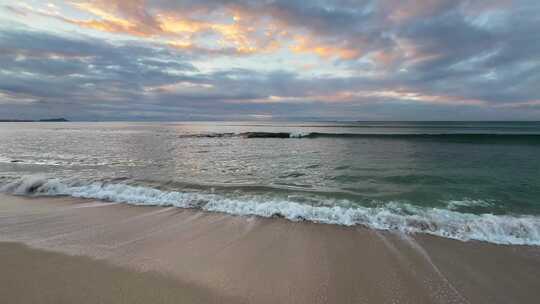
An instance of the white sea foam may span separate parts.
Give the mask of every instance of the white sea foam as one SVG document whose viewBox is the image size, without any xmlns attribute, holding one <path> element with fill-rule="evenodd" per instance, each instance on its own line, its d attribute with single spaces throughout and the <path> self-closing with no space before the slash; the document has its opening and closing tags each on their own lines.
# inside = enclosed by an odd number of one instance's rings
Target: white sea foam
<svg viewBox="0 0 540 304">
<path fill-rule="evenodd" d="M 98 161 L 95 159 L 87 159 L 75 158 L 71 159 L 63 157 L 61 155 L 54 158 L 35 158 L 31 157 L 17 158 L 12 158 L 0 156 L 0 163 L 9 163 L 21 165 L 32 165 L 55 166 L 100 166 L 109 164 L 108 162 Z"/>
<path fill-rule="evenodd" d="M 289 137 L 292 138 L 302 138 L 307 137 L 312 133 L 308 132 L 294 132 L 290 133 Z"/>
<path fill-rule="evenodd" d="M 122 184 L 106 184 L 97 182 L 79 185 L 57 179 L 49 179 L 37 176 L 28 176 L 5 185 L 0 188 L 2 192 L 24 195 L 66 195 L 75 197 L 88 198 L 139 205 L 166 206 L 173 206 L 181 208 L 198 208 L 209 211 L 240 215 L 254 215 L 264 217 L 280 216 L 293 221 L 305 220 L 320 223 L 351 226 L 361 225 L 376 229 L 401 231 L 407 233 L 425 233 L 464 241 L 477 240 L 500 244 L 529 245 L 540 245 L 540 217 L 461 213 L 453 210 L 434 208 L 425 208 L 397 202 L 390 202 L 377 207 L 345 207 L 349 202 L 340 206 L 314 206 L 286 200 L 272 199 L 256 195 L 232 197 L 202 192 L 189 192 L 163 191 L 152 188 Z"/>
<path fill-rule="evenodd" d="M 447 203 L 447 205 L 448 209 L 455 210 L 464 207 L 489 207 L 493 205 L 490 201 L 484 200 L 462 199 L 464 200 L 452 200 Z"/>
</svg>

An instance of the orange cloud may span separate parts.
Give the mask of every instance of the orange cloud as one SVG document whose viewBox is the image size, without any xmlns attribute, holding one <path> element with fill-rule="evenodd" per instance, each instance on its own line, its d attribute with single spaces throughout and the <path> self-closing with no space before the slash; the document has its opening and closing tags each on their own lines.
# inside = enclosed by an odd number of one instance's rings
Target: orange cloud
<svg viewBox="0 0 540 304">
<path fill-rule="evenodd" d="M 194 51 L 203 51 L 208 53 L 244 55 L 273 52 L 277 51 L 288 45 L 293 52 L 300 53 L 310 53 L 326 59 L 333 59 L 338 58 L 344 60 L 358 59 L 362 53 L 356 48 L 348 46 L 346 42 L 336 45 L 325 41 L 317 33 L 311 32 L 296 27 L 288 23 L 283 16 L 263 11 L 250 9 L 232 4 L 222 5 L 210 8 L 202 5 L 183 10 L 161 10 L 157 8 L 147 8 L 145 0 L 97 0 L 79 1 L 75 0 L 67 3 L 74 8 L 89 15 L 85 18 L 68 16 L 59 11 L 55 6 L 55 12 L 44 12 L 26 8 L 24 10 L 45 16 L 55 18 L 74 25 L 103 32 L 130 35 L 143 38 L 156 39 L 176 48 Z M 294 45 L 290 46 L 290 42 L 301 30 L 304 34 L 295 39 Z"/>
<path fill-rule="evenodd" d="M 159 14 L 157 17 L 159 24 L 160 29 L 164 32 L 169 33 L 173 33 L 184 34 L 188 33 L 191 34 L 206 30 L 210 28 L 210 23 L 194 20 L 187 18 L 179 18 L 175 16 L 164 14 Z"/>
<path fill-rule="evenodd" d="M 83 27 L 111 33 L 119 33 L 143 37 L 161 38 L 165 40 L 167 44 L 179 48 L 196 50 L 198 49 L 216 53 L 228 53 L 232 48 L 238 54 L 250 54 L 262 52 L 275 51 L 281 46 L 278 37 L 283 35 L 284 31 L 274 23 L 263 20 L 258 16 L 253 16 L 244 11 L 225 7 L 219 12 L 223 20 L 205 20 L 205 15 L 199 15 L 200 11 L 164 12 L 158 12 L 152 15 L 146 12 L 143 1 L 120 1 L 100 1 L 71 3 L 74 7 L 95 17 L 88 20 L 81 20 L 58 16 L 61 20 Z M 213 33 L 220 37 L 216 40 L 210 41 L 211 47 L 205 46 L 201 41 L 205 33 Z"/>
<path fill-rule="evenodd" d="M 298 36 L 295 38 L 295 42 L 290 48 L 293 52 L 300 53 L 312 53 L 317 55 L 323 58 L 337 58 L 345 60 L 358 59 L 361 55 L 359 50 L 354 48 L 350 48 L 345 46 L 342 47 L 313 41 L 311 38 L 304 36 Z"/>
<path fill-rule="evenodd" d="M 148 15 L 145 11 L 144 5 L 144 1 L 140 0 L 124 1 L 81 1 L 69 2 L 73 7 L 79 10 L 94 16 L 94 18 L 88 19 L 77 19 L 65 17 L 58 14 L 56 17 L 66 22 L 90 29 L 112 33 L 119 33 L 142 37 L 149 37 L 159 34 L 159 28 L 156 27 L 156 23 L 152 16 Z"/>
<path fill-rule="evenodd" d="M 38 9 L 20 3 L 16 5 L 19 9 L 9 8 L 20 14 L 31 12 L 45 16 L 53 17 L 78 26 L 104 32 L 129 35 L 156 40 L 179 49 L 229 55 L 246 55 L 277 51 L 286 48 L 295 53 L 304 54 L 314 54 L 323 59 L 353 60 L 366 56 L 381 65 L 388 66 L 401 59 L 409 62 L 430 59 L 428 54 L 419 54 L 415 47 L 395 40 L 397 45 L 392 49 L 373 50 L 377 47 L 361 36 L 350 37 L 351 41 L 337 39 L 320 27 L 312 27 L 295 21 L 295 16 L 285 9 L 275 5 L 240 5 L 232 3 L 205 4 L 196 2 L 176 10 L 172 9 L 166 10 L 154 5 L 152 1 L 138 0 L 68 0 L 68 4 L 79 11 L 85 13 L 86 17 L 76 17 L 65 15 L 58 6 Z M 395 25 L 412 19 L 430 16 L 449 9 L 458 8 L 464 13 L 484 12 L 508 5 L 509 0 L 501 0 L 470 2 L 427 0 L 390 0 L 378 2 L 374 12 L 380 13 L 381 26 Z"/>
</svg>

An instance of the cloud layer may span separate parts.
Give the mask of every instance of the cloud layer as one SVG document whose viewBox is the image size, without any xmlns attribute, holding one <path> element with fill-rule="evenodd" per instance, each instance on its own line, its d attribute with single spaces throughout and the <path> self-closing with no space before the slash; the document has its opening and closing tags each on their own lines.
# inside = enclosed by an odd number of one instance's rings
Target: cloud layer
<svg viewBox="0 0 540 304">
<path fill-rule="evenodd" d="M 540 119 L 540 12 L 539 1 L 472 0 L 452 1 L 363 1 L 345 0 L 323 1 L 260 1 L 238 0 L 209 1 L 127 0 L 4 2 L 0 0 L 0 118 L 36 118 L 46 116 L 63 116 L 79 120 L 200 120 L 261 119 L 451 120 Z"/>
</svg>

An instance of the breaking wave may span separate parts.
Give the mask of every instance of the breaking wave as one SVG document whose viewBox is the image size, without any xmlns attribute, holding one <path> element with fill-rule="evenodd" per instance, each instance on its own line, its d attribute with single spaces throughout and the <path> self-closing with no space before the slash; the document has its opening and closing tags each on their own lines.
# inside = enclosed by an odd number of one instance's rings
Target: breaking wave
<svg viewBox="0 0 540 304">
<path fill-rule="evenodd" d="M 211 133 L 189 134 L 178 135 L 181 138 L 276 138 L 303 138 L 307 139 L 324 138 L 359 138 L 394 139 L 436 141 L 451 141 L 464 142 L 487 143 L 513 143 L 540 144 L 540 134 L 523 134 L 501 133 L 419 133 L 412 134 L 370 133 L 332 133 L 310 132 L 243 132 L 241 133 Z"/>
<path fill-rule="evenodd" d="M 35 176 L 28 176 L 6 183 L 0 187 L 1 192 L 20 195 L 67 196 L 96 199 L 137 205 L 160 206 L 173 206 L 181 208 L 195 208 L 207 211 L 239 215 L 251 215 L 265 217 L 282 217 L 292 221 L 309 221 L 319 223 L 350 226 L 359 225 L 375 229 L 400 231 L 407 233 L 424 233 L 463 241 L 476 240 L 499 244 L 526 245 L 540 245 L 540 217 L 530 216 L 461 213 L 450 209 L 430 208 L 420 207 L 398 202 L 389 202 L 377 207 L 351 206 L 350 202 L 341 206 L 315 206 L 277 198 L 273 199 L 260 195 L 250 195 L 230 197 L 219 194 L 200 192 L 165 191 L 148 187 L 99 182 L 81 183 Z M 478 200 L 465 202 L 451 201 L 448 206 L 479 204 Z"/>
</svg>

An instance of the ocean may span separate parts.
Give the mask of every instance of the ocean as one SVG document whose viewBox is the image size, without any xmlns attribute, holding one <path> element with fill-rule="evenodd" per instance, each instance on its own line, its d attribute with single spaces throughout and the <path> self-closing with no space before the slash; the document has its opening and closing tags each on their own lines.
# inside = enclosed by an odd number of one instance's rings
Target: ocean
<svg viewBox="0 0 540 304">
<path fill-rule="evenodd" d="M 423 233 L 465 241 L 481 241 L 499 244 L 540 245 L 540 122 L 313 122 L 303 123 L 281 122 L 81 123 L 0 123 L 0 192 L 28 196 L 70 196 L 137 205 L 170 206 L 245 216 L 277 217 L 291 220 L 350 226 L 359 226 L 402 233 Z"/>
</svg>

